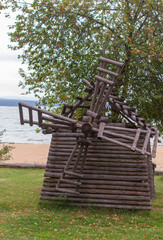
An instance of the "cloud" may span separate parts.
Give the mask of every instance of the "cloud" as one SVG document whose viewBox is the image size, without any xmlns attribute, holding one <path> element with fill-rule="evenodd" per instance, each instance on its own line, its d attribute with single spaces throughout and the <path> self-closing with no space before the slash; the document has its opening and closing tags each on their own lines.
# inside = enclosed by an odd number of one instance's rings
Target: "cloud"
<svg viewBox="0 0 163 240">
<path fill-rule="evenodd" d="M 17 54 L 10 54 L 12 55 L 6 54 L 2 54 L 4 55 L 0 55 L 0 61 L 6 62 L 10 61 L 15 62 L 20 62 L 21 60 L 20 58 L 19 60 Z"/>
<path fill-rule="evenodd" d="M 7 33 L 9 30 L 8 25 L 12 25 L 14 22 L 14 15 L 15 14 L 11 13 L 11 18 L 6 18 L 3 12 L 0 15 L 0 20 L 1 24 L 0 31 L 0 96 L 3 97 L 8 96 L 6 97 L 13 96 L 11 97 L 15 96 L 17 97 L 21 96 L 21 93 L 25 92 L 25 90 L 23 91 L 18 85 L 20 81 L 21 80 L 22 80 L 18 72 L 20 67 L 22 67 L 21 60 L 22 59 L 18 59 L 18 55 L 21 55 L 22 51 L 23 50 L 13 51 L 7 47 L 10 43 L 9 37 Z M 28 96 L 33 96 L 32 94 Z M 24 69 L 25 65 L 23 65 Z"/>
</svg>

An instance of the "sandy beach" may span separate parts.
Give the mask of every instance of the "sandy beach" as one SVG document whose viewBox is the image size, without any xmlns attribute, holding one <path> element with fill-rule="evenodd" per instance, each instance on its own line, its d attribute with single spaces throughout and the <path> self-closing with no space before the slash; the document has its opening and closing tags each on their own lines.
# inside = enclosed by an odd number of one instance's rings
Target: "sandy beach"
<svg viewBox="0 0 163 240">
<path fill-rule="evenodd" d="M 11 154 L 12 158 L 4 163 L 11 163 L 13 162 L 16 163 L 22 163 L 39 164 L 46 164 L 47 160 L 48 153 L 50 145 L 48 144 L 8 144 L 8 145 L 13 147 Z M 2 143 L 0 146 L 0 150 L 2 147 Z"/>
<path fill-rule="evenodd" d="M 46 164 L 50 144 L 11 144 L 9 145 L 14 147 L 14 149 L 12 151 L 12 158 L 9 160 L 4 162 L 7 163 L 17 163 L 36 164 Z M 163 146 L 158 146 L 157 150 L 157 154 L 155 159 L 153 159 L 153 162 L 156 163 L 156 171 L 163 171 Z M 1 149 L 3 145 L 1 143 L 0 145 L 0 149 Z"/>
</svg>

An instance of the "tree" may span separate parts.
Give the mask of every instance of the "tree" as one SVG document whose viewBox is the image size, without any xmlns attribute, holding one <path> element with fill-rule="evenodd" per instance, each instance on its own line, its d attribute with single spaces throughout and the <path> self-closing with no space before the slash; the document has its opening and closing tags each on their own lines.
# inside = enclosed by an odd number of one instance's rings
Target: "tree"
<svg viewBox="0 0 163 240">
<path fill-rule="evenodd" d="M 162 20 L 161 15 L 163 8 L 161 0 L 91 0 L 34 0 L 32 4 L 22 3 L 15 0 L 6 0 L 3 4 L 7 7 L 11 7 L 15 11 L 19 10 L 15 23 L 11 28 L 10 34 L 12 45 L 9 47 L 14 50 L 23 49 L 23 54 L 18 57 L 22 58 L 22 63 L 28 63 L 28 71 L 20 70 L 20 74 L 23 80 L 21 81 L 20 86 L 28 86 L 29 92 L 33 91 L 36 97 L 40 97 L 43 104 L 49 104 L 65 102 L 73 102 L 76 96 L 82 94 L 83 85 L 81 81 L 84 77 L 90 81 L 94 80 L 95 70 L 98 64 L 98 58 L 102 53 L 102 48 L 105 48 L 105 56 L 115 60 L 125 62 L 125 67 L 123 76 L 119 81 L 119 87 L 117 91 L 123 97 L 143 115 L 149 121 L 155 122 L 161 129 L 163 118 L 163 83 L 161 75 L 162 52 L 161 45 L 161 34 Z"/>
</svg>

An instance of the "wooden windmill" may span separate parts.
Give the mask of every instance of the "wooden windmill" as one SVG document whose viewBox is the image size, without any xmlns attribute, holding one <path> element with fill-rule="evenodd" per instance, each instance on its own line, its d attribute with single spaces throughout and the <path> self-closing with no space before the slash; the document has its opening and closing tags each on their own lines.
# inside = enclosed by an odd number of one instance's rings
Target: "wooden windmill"
<svg viewBox="0 0 163 240">
<path fill-rule="evenodd" d="M 21 124 L 28 123 L 32 126 L 34 123 L 43 129 L 43 133 L 52 134 L 52 138 L 50 146 L 43 185 L 41 193 L 41 199 L 59 200 L 62 195 L 69 204 L 81 206 L 93 206 L 117 208 L 151 209 L 150 200 L 155 197 L 152 162 L 152 157 L 155 157 L 159 131 L 146 122 L 140 115 L 121 98 L 116 95 L 117 80 L 124 67 L 123 63 L 100 57 L 100 67 L 96 68 L 99 74 L 95 76 L 96 82 L 89 82 L 85 79 L 82 80 L 87 86 L 85 90 L 85 97 L 77 97 L 77 103 L 71 106 L 64 105 L 61 116 L 39 108 L 27 105 L 23 103 L 19 103 L 20 117 Z M 107 107 L 121 116 L 121 118 L 126 119 L 125 123 L 110 123 L 110 111 L 106 116 L 102 114 Z M 80 121 L 73 118 L 76 108 L 81 108 L 85 109 Z M 24 107 L 29 110 L 29 120 L 24 119 L 23 112 Z M 150 138 L 154 138 L 153 149 L 151 153 L 150 142 Z M 38 119 L 34 121 L 33 116 L 34 110 L 38 115 Z M 117 69 L 113 72 L 110 66 Z"/>
</svg>

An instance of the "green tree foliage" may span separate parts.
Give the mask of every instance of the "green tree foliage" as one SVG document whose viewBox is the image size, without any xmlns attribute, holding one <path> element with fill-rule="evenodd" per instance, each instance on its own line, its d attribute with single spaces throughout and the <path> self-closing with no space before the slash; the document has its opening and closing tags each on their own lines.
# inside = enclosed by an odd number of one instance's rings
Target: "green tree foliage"
<svg viewBox="0 0 163 240">
<path fill-rule="evenodd" d="M 13 146 L 5 145 L 3 144 L 3 145 L 0 149 L 0 162 L 7 161 L 5 160 L 10 160 L 10 158 L 12 158 L 11 154 L 11 150 L 15 148 Z M 4 132 L 6 131 L 4 130 L 2 131 L 0 131 L 0 138 L 2 137 Z M 1 142 L 1 140 L 0 140 L 0 144 L 2 144 Z"/>
<path fill-rule="evenodd" d="M 82 94 L 83 86 L 81 81 L 83 77 L 91 81 L 94 79 L 95 71 L 98 64 L 98 58 L 102 53 L 102 48 L 105 47 L 105 56 L 115 60 L 125 62 L 125 69 L 122 79 L 119 80 L 119 85 L 118 92 L 150 122 L 154 122 L 161 127 L 163 119 L 163 82 L 161 76 L 162 51 L 161 46 L 161 23 L 162 19 L 161 16 L 163 8 L 161 0 L 59 0 L 34 0 L 32 4 L 23 4 L 15 0 L 4 1 L 7 7 L 11 7 L 15 11 L 19 10 L 15 23 L 10 34 L 12 44 L 10 47 L 14 50 L 23 49 L 22 62 L 28 64 L 28 71 L 19 70 L 23 80 L 20 84 L 21 87 L 28 86 L 29 92 L 33 91 L 37 97 L 41 98 L 43 103 L 73 102 L 76 95 Z"/>
</svg>

